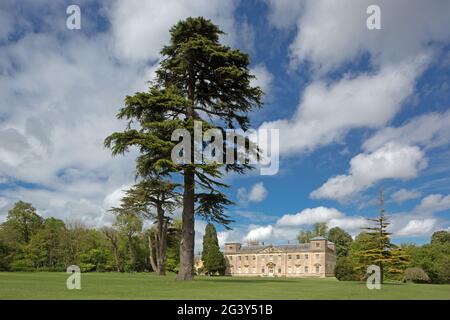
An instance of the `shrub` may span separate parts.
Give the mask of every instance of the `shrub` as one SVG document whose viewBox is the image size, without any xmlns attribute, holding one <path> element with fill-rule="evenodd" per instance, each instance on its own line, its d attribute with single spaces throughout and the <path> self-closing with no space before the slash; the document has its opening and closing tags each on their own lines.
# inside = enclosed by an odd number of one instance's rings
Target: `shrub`
<svg viewBox="0 0 450 320">
<path fill-rule="evenodd" d="M 406 269 L 404 274 L 403 281 L 404 282 L 425 283 L 426 283 L 430 282 L 430 278 L 427 274 L 422 268 L 414 267 L 415 268 L 410 268 Z"/>
<path fill-rule="evenodd" d="M 354 269 L 354 264 L 352 260 L 348 257 L 341 257 L 337 259 L 337 260 L 335 268 L 335 276 L 338 280 L 343 281 L 351 281 L 358 280 L 357 275 Z"/>
</svg>

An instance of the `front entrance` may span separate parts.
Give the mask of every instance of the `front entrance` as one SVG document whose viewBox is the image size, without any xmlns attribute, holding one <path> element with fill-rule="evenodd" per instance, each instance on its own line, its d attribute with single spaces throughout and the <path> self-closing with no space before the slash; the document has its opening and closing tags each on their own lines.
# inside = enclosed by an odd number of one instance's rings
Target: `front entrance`
<svg viewBox="0 0 450 320">
<path fill-rule="evenodd" d="M 267 276 L 272 277 L 276 276 L 275 275 L 275 272 L 274 272 L 276 265 L 272 262 L 270 262 L 266 264 L 267 270 Z"/>
</svg>

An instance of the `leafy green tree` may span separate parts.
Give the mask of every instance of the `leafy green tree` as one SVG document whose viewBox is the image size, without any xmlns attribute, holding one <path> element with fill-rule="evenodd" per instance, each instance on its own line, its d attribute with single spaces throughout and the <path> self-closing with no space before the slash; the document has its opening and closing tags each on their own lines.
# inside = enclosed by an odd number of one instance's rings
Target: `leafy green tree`
<svg viewBox="0 0 450 320">
<path fill-rule="evenodd" d="M 441 243 L 442 244 L 446 243 L 450 243 L 450 231 L 441 230 L 443 231 L 438 231 L 433 233 L 431 240 L 431 244 Z"/>
<path fill-rule="evenodd" d="M 177 278 L 181 280 L 191 280 L 194 274 L 194 213 L 204 216 L 206 220 L 213 221 L 226 225 L 231 221 L 224 213 L 224 207 L 232 203 L 219 189 L 227 186 L 219 180 L 223 174 L 223 164 L 219 162 L 208 162 L 195 163 L 194 158 L 194 121 L 201 121 L 204 129 L 217 128 L 223 132 L 227 128 L 238 128 L 247 129 L 249 124 L 248 112 L 261 106 L 262 92 L 259 87 L 251 87 L 251 81 L 254 77 L 249 72 L 250 59 L 247 54 L 219 43 L 219 37 L 223 32 L 209 20 L 199 17 L 178 22 L 170 31 L 170 43 L 161 50 L 163 58 L 156 73 L 156 78 L 148 93 L 138 93 L 125 99 L 126 106 L 119 112 L 118 117 L 130 120 L 129 127 L 124 132 L 114 133 L 105 140 L 105 145 L 112 149 L 113 155 L 127 152 L 130 146 L 137 146 L 141 153 L 137 160 L 137 174 L 144 177 L 154 174 L 165 175 L 175 173 L 183 175 L 183 188 L 182 238 L 180 252 L 180 269 Z M 175 129 L 186 129 L 191 135 L 190 150 L 182 149 L 183 155 L 191 155 L 189 162 L 180 164 L 173 161 L 171 155 L 176 145 L 171 139 Z M 252 167 L 246 163 L 235 163 L 225 165 L 225 170 L 241 173 Z M 131 128 L 132 121 L 139 123 L 139 129 Z"/>
<path fill-rule="evenodd" d="M 335 228 L 330 229 L 328 233 L 328 240 L 334 243 L 336 247 L 336 254 L 338 258 L 343 257 L 348 255 L 349 248 L 353 240 L 350 234 L 338 227 L 333 227 Z"/>
<path fill-rule="evenodd" d="M 166 250 L 167 244 L 167 229 L 171 218 L 166 214 L 171 214 L 180 205 L 180 196 L 175 190 L 179 185 L 157 178 L 153 178 L 142 181 L 126 191 L 126 195 L 122 198 L 120 206 L 110 209 L 117 214 L 136 214 L 155 223 L 154 227 L 147 235 L 149 246 L 149 257 L 152 267 L 158 275 L 165 275 Z"/>
<path fill-rule="evenodd" d="M 168 229 L 167 244 L 167 257 L 166 266 L 168 271 L 179 273 L 180 244 L 182 231 L 181 220 L 176 219 L 171 222 Z"/>
<path fill-rule="evenodd" d="M 219 247 L 216 229 L 212 223 L 208 223 L 205 229 L 205 233 L 203 239 L 203 245 L 202 258 L 205 269 L 207 270 L 209 274 L 216 274 L 214 273 L 224 274 L 226 267 L 226 263 L 225 258 L 221 251 Z"/>
<path fill-rule="evenodd" d="M 6 224 L 15 229 L 18 233 L 20 242 L 28 243 L 32 235 L 36 233 L 41 227 L 44 220 L 36 213 L 36 209 L 29 203 L 18 201 L 14 206 L 8 213 L 6 220 Z"/>
<path fill-rule="evenodd" d="M 29 244 L 26 248 L 27 253 L 36 268 L 47 268 L 53 270 L 64 270 L 64 251 L 63 242 L 64 234 L 67 230 L 65 224 L 62 220 L 51 217 L 44 220 L 42 227 L 37 233 L 32 236 Z"/>
<path fill-rule="evenodd" d="M 326 223 L 315 223 L 313 226 L 313 230 L 300 230 L 298 237 L 297 235 L 297 240 L 301 243 L 309 243 L 311 239 L 317 236 L 327 237 L 327 227 Z"/>
<path fill-rule="evenodd" d="M 125 240 L 125 249 L 129 257 L 129 261 L 125 264 L 125 268 L 129 271 L 132 270 L 136 270 L 138 263 L 138 259 L 137 238 L 139 234 L 142 230 L 143 224 L 142 218 L 136 215 L 132 214 L 123 213 L 116 215 L 114 226 L 118 228 L 120 234 Z"/>
<path fill-rule="evenodd" d="M 335 276 L 338 280 L 343 281 L 348 281 L 359 280 L 358 275 L 355 271 L 356 266 L 354 261 L 352 258 L 345 256 L 341 256 L 341 257 L 337 259 L 335 269 Z"/>
<path fill-rule="evenodd" d="M 101 230 L 110 244 L 112 252 L 114 259 L 114 269 L 119 272 L 123 271 L 123 266 L 122 259 L 119 246 L 119 234 L 117 230 L 115 228 L 111 227 L 103 227 Z"/>
</svg>

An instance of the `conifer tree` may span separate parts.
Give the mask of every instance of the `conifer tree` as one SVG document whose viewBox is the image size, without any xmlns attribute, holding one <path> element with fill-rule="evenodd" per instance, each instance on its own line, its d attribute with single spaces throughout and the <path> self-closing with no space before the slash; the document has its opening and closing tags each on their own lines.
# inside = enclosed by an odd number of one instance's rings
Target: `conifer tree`
<svg viewBox="0 0 450 320">
<path fill-rule="evenodd" d="M 359 268 L 364 268 L 371 264 L 379 266 L 381 283 L 383 283 L 385 271 L 394 274 L 403 272 L 409 262 L 409 257 L 403 250 L 390 242 L 390 237 L 391 233 L 387 232 L 387 229 L 390 224 L 385 212 L 384 206 L 383 189 L 380 192 L 380 210 L 378 218 L 368 220 L 375 223 L 371 227 L 363 228 L 366 232 L 366 236 L 364 242 L 364 248 L 360 251 L 357 254 L 360 264 Z"/>
<path fill-rule="evenodd" d="M 208 223 L 205 229 L 205 233 L 203 239 L 203 243 L 202 260 L 205 267 L 209 274 L 214 274 L 218 272 L 219 274 L 223 274 L 226 268 L 225 258 L 220 250 L 218 242 L 217 233 L 215 228 L 213 224 Z"/>
<path fill-rule="evenodd" d="M 236 162 L 224 164 L 217 162 L 194 163 L 194 121 L 201 121 L 203 129 L 216 128 L 223 132 L 228 128 L 248 129 L 249 123 L 248 112 L 261 106 L 262 92 L 259 87 L 253 87 L 250 82 L 254 78 L 249 71 L 249 55 L 221 44 L 218 37 L 224 33 L 209 20 L 199 17 L 178 22 L 170 31 L 170 42 L 161 51 L 163 58 L 157 71 L 155 81 L 151 84 L 148 92 L 140 92 L 125 98 L 125 107 L 120 110 L 118 118 L 129 120 L 127 129 L 123 132 L 116 132 L 105 139 L 105 145 L 112 149 L 113 155 L 126 153 L 132 145 L 137 147 L 140 152 L 136 166 L 138 176 L 146 177 L 150 175 L 171 176 L 182 175 L 183 185 L 182 238 L 180 248 L 180 270 L 176 279 L 185 280 L 193 279 L 194 272 L 194 213 L 201 215 L 208 221 L 214 221 L 226 226 L 232 221 L 224 214 L 224 208 L 232 203 L 220 189 L 228 186 L 220 181 L 224 170 L 242 173 L 252 168 L 247 162 L 243 163 Z M 186 129 L 191 135 L 191 161 L 182 164 L 172 161 L 171 153 L 176 145 L 170 138 L 175 129 Z M 223 152 L 224 160 L 227 152 Z"/>
</svg>

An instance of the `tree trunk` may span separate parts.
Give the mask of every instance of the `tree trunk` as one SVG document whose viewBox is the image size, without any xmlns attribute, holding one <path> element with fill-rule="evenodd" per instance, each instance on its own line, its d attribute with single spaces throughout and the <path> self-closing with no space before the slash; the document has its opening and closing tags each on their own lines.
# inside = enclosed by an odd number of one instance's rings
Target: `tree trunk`
<svg viewBox="0 0 450 320">
<path fill-rule="evenodd" d="M 195 191 L 195 185 L 194 172 L 189 168 L 184 171 L 184 187 L 183 202 L 182 225 L 182 235 L 180 247 L 180 269 L 177 278 L 179 280 L 192 280 L 194 276 L 194 267 L 193 269 L 194 261 L 194 213 Z"/>
<path fill-rule="evenodd" d="M 165 275 L 166 243 L 167 224 L 166 220 L 164 216 L 164 211 L 160 203 L 157 207 L 157 212 L 158 226 L 157 230 L 158 234 L 157 241 L 157 248 L 158 252 L 157 257 L 157 264 L 158 272 L 157 270 L 158 275 Z"/>
<path fill-rule="evenodd" d="M 149 253 L 149 257 L 152 268 L 156 273 L 157 269 L 157 266 L 155 262 L 155 259 L 153 253 L 153 246 L 151 238 L 151 234 L 149 234 L 148 237 Z"/>
<path fill-rule="evenodd" d="M 188 166 L 184 171 L 184 186 L 183 201 L 182 224 L 182 233 L 180 247 L 180 269 L 177 278 L 179 280 L 192 280 L 194 277 L 194 241 L 195 233 L 194 229 L 195 185 L 195 173 L 193 168 Z M 188 85 L 188 98 L 190 101 L 186 108 L 186 115 L 187 119 L 194 119 L 195 89 L 195 78 L 192 65 L 189 66 Z M 191 161 L 195 158 L 194 151 L 194 142 L 191 136 Z"/>
</svg>

